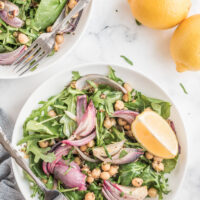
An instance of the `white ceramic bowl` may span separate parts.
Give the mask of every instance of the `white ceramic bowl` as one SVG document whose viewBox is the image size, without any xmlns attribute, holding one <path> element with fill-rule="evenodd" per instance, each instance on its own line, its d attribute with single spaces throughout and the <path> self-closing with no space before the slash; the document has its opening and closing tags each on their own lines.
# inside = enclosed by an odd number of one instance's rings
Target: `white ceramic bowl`
<svg viewBox="0 0 200 200">
<path fill-rule="evenodd" d="M 187 154 L 188 148 L 187 139 L 183 123 L 181 117 L 178 112 L 175 105 L 167 94 L 155 83 L 143 75 L 128 68 L 120 67 L 115 65 L 111 65 L 116 71 L 117 75 L 127 82 L 128 82 L 136 89 L 149 96 L 162 99 L 171 102 L 172 106 L 171 111 L 171 118 L 174 122 L 176 127 L 177 133 L 178 138 L 181 146 L 181 154 L 176 168 L 171 175 L 170 173 L 169 180 L 170 188 L 172 191 L 169 195 L 165 196 L 164 200 L 173 200 L 183 180 L 185 173 L 187 161 Z M 66 70 L 58 74 L 48 80 L 37 89 L 30 97 L 25 104 L 21 111 L 19 115 L 15 126 L 13 135 L 12 140 L 12 144 L 16 146 L 17 142 L 22 138 L 23 129 L 22 131 L 23 124 L 25 120 L 30 114 L 32 110 L 37 108 L 39 101 L 48 99 L 49 97 L 58 93 L 68 84 L 71 79 L 71 70 Z M 23 178 L 22 170 L 18 167 L 14 161 L 12 161 L 14 174 L 18 185 L 26 200 L 30 200 L 31 190 L 30 192 L 28 181 Z M 90 74 L 90 73 L 107 74 L 108 72 L 108 64 L 86 64 L 84 65 L 73 68 L 73 72 L 75 70 L 79 71 L 81 75 Z"/>
<path fill-rule="evenodd" d="M 46 70 L 51 67 L 53 63 L 54 63 L 63 56 L 65 56 L 71 52 L 71 51 L 75 46 L 76 45 L 83 34 L 86 28 L 89 21 L 89 19 L 91 16 L 93 5 L 95 1 L 91 0 L 90 4 L 84 10 L 81 17 L 77 27 L 75 31 L 75 34 L 66 34 L 64 35 L 65 39 L 64 42 L 58 52 L 56 53 L 52 56 L 45 58 L 44 60 L 35 71 L 31 72 L 32 71 L 28 72 L 22 76 L 18 76 L 9 65 L 0 65 L 0 79 L 16 79 L 24 77 L 27 77 L 40 72 Z"/>
</svg>

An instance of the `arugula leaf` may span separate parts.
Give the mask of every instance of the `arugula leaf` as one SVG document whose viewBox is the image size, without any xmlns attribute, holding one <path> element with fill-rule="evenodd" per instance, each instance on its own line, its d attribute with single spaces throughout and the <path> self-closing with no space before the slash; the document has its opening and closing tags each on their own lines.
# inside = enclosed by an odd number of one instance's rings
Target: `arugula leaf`
<svg viewBox="0 0 200 200">
<path fill-rule="evenodd" d="M 104 146 L 104 150 L 108 158 L 110 158 L 112 161 L 112 158 L 107 149 L 104 143 L 103 148 Z"/>
<path fill-rule="evenodd" d="M 183 84 L 181 83 L 179 84 L 183 90 L 184 93 L 187 94 L 188 94 L 188 93 Z"/>
<path fill-rule="evenodd" d="M 124 59 L 128 64 L 133 65 L 133 63 L 130 59 L 123 55 L 119 56 Z"/>
<path fill-rule="evenodd" d="M 28 141 L 27 144 L 27 153 L 31 152 L 35 155 L 34 162 L 37 163 L 38 163 L 40 159 L 41 159 L 46 162 L 53 162 L 55 160 L 55 156 L 54 153 L 46 153 L 51 149 L 49 148 L 39 148 L 37 144 L 37 141 L 35 140 L 31 140 L 33 141 Z"/>
<path fill-rule="evenodd" d="M 125 157 L 128 153 L 126 150 L 122 150 L 120 153 L 119 158 L 121 158 Z"/>
<path fill-rule="evenodd" d="M 124 83 L 122 79 L 121 79 L 115 75 L 115 70 L 111 68 L 113 67 L 109 66 L 109 71 L 108 78 L 112 79 L 113 80 L 121 85 Z"/>
<path fill-rule="evenodd" d="M 136 19 L 135 20 L 136 24 L 139 26 L 140 26 L 142 25 L 143 24 Z"/>
<path fill-rule="evenodd" d="M 81 78 L 81 77 L 78 71 L 72 71 L 72 76 L 73 74 L 72 79 L 72 80 L 76 80 L 75 81 Z"/>
</svg>

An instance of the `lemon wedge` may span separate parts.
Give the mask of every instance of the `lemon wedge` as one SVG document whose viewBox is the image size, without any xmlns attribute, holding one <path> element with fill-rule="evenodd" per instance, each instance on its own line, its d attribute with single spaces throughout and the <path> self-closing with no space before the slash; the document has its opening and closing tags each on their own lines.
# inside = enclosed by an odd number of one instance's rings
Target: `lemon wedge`
<svg viewBox="0 0 200 200">
<path fill-rule="evenodd" d="M 167 159 L 171 159 L 175 157 L 178 153 L 178 143 L 177 138 L 174 132 L 166 120 L 165 120 L 159 115 L 155 112 L 150 110 L 147 110 L 142 113 L 138 115 L 134 122 L 132 123 L 131 128 L 135 138 L 145 149 L 154 155 L 157 156 Z"/>
</svg>

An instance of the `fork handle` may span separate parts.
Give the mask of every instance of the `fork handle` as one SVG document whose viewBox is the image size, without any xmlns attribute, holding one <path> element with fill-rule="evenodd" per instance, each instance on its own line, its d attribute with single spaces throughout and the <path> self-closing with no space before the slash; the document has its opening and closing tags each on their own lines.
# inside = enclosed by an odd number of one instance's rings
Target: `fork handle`
<svg viewBox="0 0 200 200">
<path fill-rule="evenodd" d="M 28 166 L 22 157 L 19 153 L 13 146 L 9 141 L 6 136 L 1 127 L 0 128 L 0 142 L 6 151 L 10 154 L 12 158 L 14 158 L 16 162 L 23 170 L 27 172 L 40 188 L 43 192 L 46 192 L 47 190 L 45 186 L 35 175 Z"/>
<path fill-rule="evenodd" d="M 80 0 L 76 5 L 63 20 L 61 23 L 56 25 L 54 30 L 52 31 L 52 35 L 55 35 L 58 31 L 63 29 L 67 22 L 74 16 L 84 8 L 86 7 L 86 5 L 91 1 L 89 0 Z"/>
</svg>

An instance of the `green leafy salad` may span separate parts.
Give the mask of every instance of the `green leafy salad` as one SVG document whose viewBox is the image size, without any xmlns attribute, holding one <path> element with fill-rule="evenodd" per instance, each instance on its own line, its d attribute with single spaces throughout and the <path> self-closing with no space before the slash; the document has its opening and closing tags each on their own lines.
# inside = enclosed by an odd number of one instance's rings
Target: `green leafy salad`
<svg viewBox="0 0 200 200">
<path fill-rule="evenodd" d="M 49 98 L 48 100 L 39 102 L 39 108 L 33 111 L 23 124 L 24 136 L 18 145 L 22 145 L 22 149 L 28 157 L 30 167 L 33 171 L 49 189 L 56 189 L 63 193 L 69 200 L 111 200 L 115 199 L 119 200 L 126 199 L 142 200 L 151 197 L 156 197 L 161 200 L 170 192 L 166 175 L 170 173 L 175 168 L 178 159 L 178 155 L 172 159 L 163 159 L 152 154 L 145 149 L 135 138 L 130 126 L 141 112 L 142 113 L 146 108 L 156 112 L 167 121 L 175 133 L 173 122 L 168 119 L 170 116 L 170 103 L 161 100 L 148 97 L 132 88 L 129 83 L 124 82 L 121 78 L 117 77 L 113 69 L 109 66 L 109 72 L 107 77 L 121 85 L 126 91 L 126 93 L 116 90 L 107 84 L 98 84 L 94 81 L 88 80 L 87 85 L 84 89 L 79 89 L 77 85 L 81 75 L 77 72 L 73 72 L 71 83 L 67 86 L 58 94 Z M 33 191 L 32 197 L 37 196 L 42 200 L 44 199 L 44 194 L 29 176 L 25 174 L 26 178 L 31 182 L 30 186 Z"/>
</svg>

